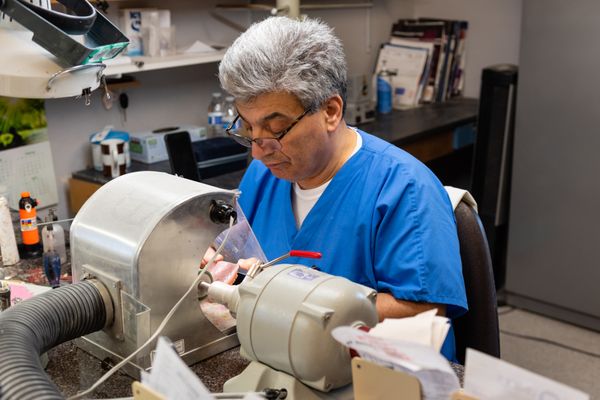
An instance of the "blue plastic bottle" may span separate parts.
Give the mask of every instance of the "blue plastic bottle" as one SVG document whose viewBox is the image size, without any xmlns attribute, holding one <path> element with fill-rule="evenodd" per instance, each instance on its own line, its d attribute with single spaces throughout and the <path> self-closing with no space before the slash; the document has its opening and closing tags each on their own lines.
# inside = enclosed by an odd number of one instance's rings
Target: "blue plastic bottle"
<svg viewBox="0 0 600 400">
<path fill-rule="evenodd" d="M 388 113 L 392 111 L 392 89 L 391 74 L 386 70 L 381 70 L 377 75 L 377 112 L 383 114 Z"/>
<path fill-rule="evenodd" d="M 49 282 L 52 288 L 56 288 L 60 286 L 60 280 L 61 268 L 60 257 L 58 253 L 54 251 L 50 251 L 45 253 L 43 257 L 43 261 L 44 271 Z"/>
</svg>

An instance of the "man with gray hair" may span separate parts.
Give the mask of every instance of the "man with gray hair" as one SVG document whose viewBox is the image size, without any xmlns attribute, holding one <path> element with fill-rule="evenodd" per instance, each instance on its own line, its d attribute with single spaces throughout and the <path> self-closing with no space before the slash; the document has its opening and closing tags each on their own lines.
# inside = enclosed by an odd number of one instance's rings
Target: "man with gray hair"
<svg viewBox="0 0 600 400">
<path fill-rule="evenodd" d="M 321 270 L 373 288 L 378 291 L 377 308 L 379 319 L 410 316 L 435 307 L 440 314 L 453 318 L 465 313 L 467 306 L 456 229 L 452 207 L 444 188 L 430 170 L 406 152 L 380 139 L 347 125 L 343 119 L 346 97 L 347 68 L 342 44 L 327 25 L 317 20 L 295 20 L 284 17 L 272 17 L 252 26 L 236 40 L 226 53 L 219 67 L 219 77 L 222 87 L 234 97 L 238 116 L 226 132 L 238 142 L 252 149 L 253 161 L 242 179 L 240 204 L 269 260 L 295 249 L 323 252 L 323 258 L 314 264 Z M 454 341 L 451 335 L 442 352 L 450 359 L 454 359 Z M 305 260 L 292 258 L 288 262 L 302 264 Z"/>
</svg>

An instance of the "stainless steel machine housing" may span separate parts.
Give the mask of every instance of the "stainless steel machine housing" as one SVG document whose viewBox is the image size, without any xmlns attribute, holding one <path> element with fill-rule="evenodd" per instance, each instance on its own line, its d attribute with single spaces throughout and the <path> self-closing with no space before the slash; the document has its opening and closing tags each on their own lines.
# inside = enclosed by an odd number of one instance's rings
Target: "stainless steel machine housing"
<svg viewBox="0 0 600 400">
<path fill-rule="evenodd" d="M 200 262 L 206 250 L 215 237 L 228 226 L 213 222 L 208 214 L 214 201 L 223 201 L 234 206 L 236 193 L 220 189 L 164 173 L 146 171 L 127 174 L 105 184 L 86 202 L 72 223 L 70 234 L 74 282 L 93 276 L 109 288 L 115 308 L 115 321 L 111 327 L 79 339 L 79 346 L 101 359 L 109 358 L 114 364 L 133 352 L 149 338 L 169 311 L 197 276 Z M 184 301 L 165 328 L 162 334 L 169 337 L 182 357 L 189 365 L 237 345 L 238 341 L 234 327 L 224 332 L 217 329 L 202 313 L 195 289 Z M 151 365 L 153 343 L 131 360 L 137 367 L 129 365 L 124 370 L 136 378 L 140 369 L 148 369 Z"/>
</svg>

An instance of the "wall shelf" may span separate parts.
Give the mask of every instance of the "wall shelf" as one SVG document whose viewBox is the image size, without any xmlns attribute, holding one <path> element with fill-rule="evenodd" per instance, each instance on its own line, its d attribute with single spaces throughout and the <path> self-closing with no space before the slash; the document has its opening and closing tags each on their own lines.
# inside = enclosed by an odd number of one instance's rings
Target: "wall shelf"
<svg viewBox="0 0 600 400">
<path fill-rule="evenodd" d="M 122 58 L 120 61 L 118 57 L 115 61 L 106 62 L 107 66 L 105 73 L 107 76 L 148 71 L 153 70 L 163 69 L 216 62 L 220 61 L 225 53 L 225 49 L 209 53 L 178 54 L 160 57 L 151 57 L 143 56 Z M 122 63 L 123 60 L 131 60 L 128 62 Z"/>
</svg>

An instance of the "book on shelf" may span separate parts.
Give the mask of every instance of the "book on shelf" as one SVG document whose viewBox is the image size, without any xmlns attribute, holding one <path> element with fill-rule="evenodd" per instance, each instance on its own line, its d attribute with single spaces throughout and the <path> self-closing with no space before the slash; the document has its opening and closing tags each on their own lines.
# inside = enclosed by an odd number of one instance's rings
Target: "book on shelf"
<svg viewBox="0 0 600 400">
<path fill-rule="evenodd" d="M 428 43 L 432 48 L 430 56 L 431 58 L 428 75 L 419 101 L 424 103 L 437 102 L 442 102 L 452 97 L 461 96 L 464 83 L 465 51 L 465 41 L 469 23 L 465 21 L 428 18 L 419 18 L 417 19 L 400 19 L 392 26 L 390 44 L 406 45 Z"/>
<path fill-rule="evenodd" d="M 464 74 L 466 63 L 466 36 L 468 28 L 468 22 L 464 21 L 460 21 L 460 26 L 459 35 L 456 53 L 455 65 L 454 65 L 451 77 L 451 91 L 450 96 L 454 97 L 462 95 L 464 87 Z"/>
</svg>

